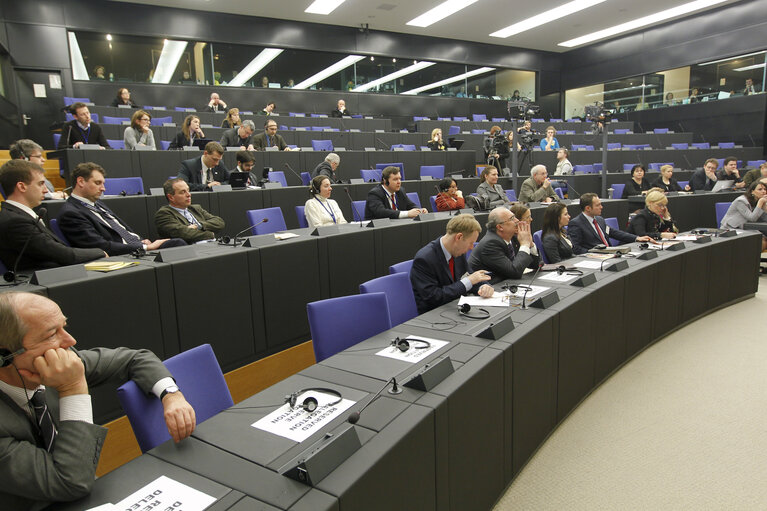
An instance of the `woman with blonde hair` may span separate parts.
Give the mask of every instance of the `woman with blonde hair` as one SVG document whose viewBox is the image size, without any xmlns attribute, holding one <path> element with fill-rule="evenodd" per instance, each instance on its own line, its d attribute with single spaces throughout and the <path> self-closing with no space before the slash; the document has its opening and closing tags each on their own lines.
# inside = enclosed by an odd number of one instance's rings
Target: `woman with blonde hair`
<svg viewBox="0 0 767 511">
<path fill-rule="evenodd" d="M 431 133 L 431 139 L 427 142 L 427 146 L 432 150 L 436 150 L 443 151 L 447 149 L 443 141 L 442 136 L 442 130 L 439 128 L 434 128 Z"/>
<path fill-rule="evenodd" d="M 668 200 L 661 188 L 652 188 L 647 193 L 645 199 L 646 207 L 635 215 L 630 221 L 627 231 L 638 236 L 649 236 L 655 239 L 672 239 L 676 237 L 678 230 L 673 221 L 668 210 Z"/>
</svg>

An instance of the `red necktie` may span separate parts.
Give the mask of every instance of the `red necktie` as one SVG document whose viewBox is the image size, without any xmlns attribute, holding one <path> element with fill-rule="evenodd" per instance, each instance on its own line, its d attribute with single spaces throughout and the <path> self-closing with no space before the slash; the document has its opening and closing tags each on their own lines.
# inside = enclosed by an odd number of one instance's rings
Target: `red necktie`
<svg viewBox="0 0 767 511">
<path fill-rule="evenodd" d="M 605 247 L 609 247 L 610 246 L 605 237 L 597 222 L 596 218 L 594 218 L 593 223 L 597 232 Z"/>
<path fill-rule="evenodd" d="M 454 257 L 451 257 L 449 261 L 449 267 L 450 271 L 453 281 L 455 281 L 455 276 L 454 261 Z"/>
<path fill-rule="evenodd" d="M 395 194 L 391 194 L 392 209 L 394 210 L 398 210 L 395 198 Z"/>
</svg>

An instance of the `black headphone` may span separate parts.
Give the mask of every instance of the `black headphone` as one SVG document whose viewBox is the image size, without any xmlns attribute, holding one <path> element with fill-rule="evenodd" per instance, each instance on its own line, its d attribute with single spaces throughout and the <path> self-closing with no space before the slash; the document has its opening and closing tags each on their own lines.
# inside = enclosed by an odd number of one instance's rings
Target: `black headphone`
<svg viewBox="0 0 767 511">
<path fill-rule="evenodd" d="M 458 307 L 459 314 L 470 319 L 480 320 L 489 318 L 490 314 L 487 309 L 479 308 L 475 309 L 483 313 L 484 314 L 480 316 L 469 313 L 473 309 L 468 303 L 464 303 Z"/>
<path fill-rule="evenodd" d="M 420 343 L 423 344 L 418 346 L 414 345 L 412 347 L 415 349 L 427 349 L 431 347 L 431 342 L 421 339 L 410 338 L 408 337 L 401 339 L 397 337 L 391 341 L 390 345 L 397 348 L 402 352 L 407 352 L 411 348 L 411 343 Z"/>
<path fill-rule="evenodd" d="M 642 250 L 646 250 L 649 248 L 649 244 L 647 242 L 643 242 L 639 244 L 639 249 Z"/>
<path fill-rule="evenodd" d="M 26 351 L 24 347 L 15 352 L 11 352 L 11 351 L 5 348 L 0 348 L 0 367 L 6 367 L 12 364 L 14 357 L 23 353 Z"/>
<path fill-rule="evenodd" d="M 313 180 L 312 181 L 310 185 L 310 194 L 315 195 L 320 193 L 320 191 L 315 188 Z"/>
<path fill-rule="evenodd" d="M 290 405 L 291 410 L 296 408 L 298 397 L 302 394 L 311 391 L 321 392 L 331 394 L 337 396 L 336 400 L 328 404 L 328 406 L 332 406 L 341 402 L 342 398 L 341 393 L 335 390 L 327 388 L 305 388 L 285 396 L 285 400 L 284 402 Z M 318 407 L 318 401 L 315 397 L 309 396 L 298 406 L 310 413 L 314 412 Z"/>
<path fill-rule="evenodd" d="M 522 289 L 526 289 L 529 291 L 533 289 L 528 286 L 524 285 L 519 285 L 507 284 L 509 285 L 504 285 L 503 284 L 502 289 L 509 291 L 511 294 L 515 294 L 520 288 Z"/>
<path fill-rule="evenodd" d="M 569 275 L 580 275 L 582 276 L 584 274 L 582 270 L 576 269 L 575 268 L 571 269 L 567 269 L 565 265 L 560 265 L 561 266 L 558 266 L 556 272 L 557 270 L 558 275 L 564 275 L 562 274 L 566 273 Z"/>
<path fill-rule="evenodd" d="M 232 240 L 232 238 L 227 235 L 223 235 L 215 239 L 219 245 L 230 245 Z"/>
</svg>

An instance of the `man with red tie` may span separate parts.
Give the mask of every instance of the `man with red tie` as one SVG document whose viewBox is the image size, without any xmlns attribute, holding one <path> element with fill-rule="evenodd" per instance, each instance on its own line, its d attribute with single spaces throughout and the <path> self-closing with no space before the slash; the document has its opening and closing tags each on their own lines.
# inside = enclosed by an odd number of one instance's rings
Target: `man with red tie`
<svg viewBox="0 0 767 511">
<path fill-rule="evenodd" d="M 401 187 L 402 179 L 399 167 L 389 166 L 383 169 L 381 183 L 368 192 L 366 201 L 365 212 L 365 219 L 369 220 L 377 218 L 413 218 L 422 213 L 427 213 L 426 209 L 418 208 L 407 196 Z"/>
<path fill-rule="evenodd" d="M 580 205 L 582 213 L 571 220 L 568 226 L 568 234 L 573 245 L 573 254 L 582 254 L 599 245 L 610 246 L 608 238 L 612 237 L 622 243 L 631 243 L 636 241 L 649 242 L 654 241 L 648 236 L 637 236 L 623 231 L 611 229 L 606 225 L 605 220 L 601 217 L 602 205 L 598 196 L 594 193 L 586 193 L 580 196 Z"/>
<path fill-rule="evenodd" d="M 473 247 L 481 230 L 480 224 L 472 215 L 462 214 L 453 218 L 448 222 L 445 235 L 433 241 L 418 251 L 413 261 L 410 278 L 419 315 L 450 302 L 467 293 L 474 292 L 483 297 L 491 297 L 494 292 L 493 287 L 482 283 L 491 279 L 485 270 L 478 270 L 473 273 L 468 273 L 469 266 L 465 256 L 466 252 Z"/>
</svg>

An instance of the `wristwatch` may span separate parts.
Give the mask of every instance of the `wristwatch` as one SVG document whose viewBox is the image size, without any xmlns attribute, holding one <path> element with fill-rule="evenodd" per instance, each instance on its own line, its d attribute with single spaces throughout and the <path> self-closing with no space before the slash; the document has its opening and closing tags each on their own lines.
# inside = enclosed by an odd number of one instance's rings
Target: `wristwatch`
<svg viewBox="0 0 767 511">
<path fill-rule="evenodd" d="M 176 385 L 172 385 L 163 390 L 160 396 L 160 400 L 162 401 L 167 394 L 179 392 L 180 389 Z"/>
</svg>

